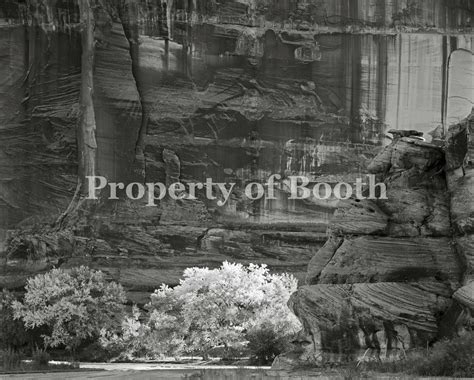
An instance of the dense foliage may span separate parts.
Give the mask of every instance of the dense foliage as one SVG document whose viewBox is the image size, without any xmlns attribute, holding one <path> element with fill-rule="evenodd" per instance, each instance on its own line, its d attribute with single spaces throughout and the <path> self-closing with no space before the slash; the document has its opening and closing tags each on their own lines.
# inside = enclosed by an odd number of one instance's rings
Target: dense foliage
<svg viewBox="0 0 474 380">
<path fill-rule="evenodd" d="M 101 329 L 105 327 L 111 327 L 121 319 L 126 298 L 122 286 L 113 282 L 107 282 L 103 273 L 81 266 L 70 270 L 54 269 L 47 273 L 35 276 L 27 281 L 26 292 L 23 302 L 15 301 L 12 304 L 15 318 L 23 320 L 25 327 L 29 329 L 41 326 L 45 326 L 49 331 L 43 335 L 45 347 L 55 347 L 63 345 L 73 352 L 82 341 L 98 336 Z"/>
<path fill-rule="evenodd" d="M 189 268 L 184 271 L 184 276 L 179 285 L 173 288 L 163 285 L 152 294 L 147 308 L 149 312 L 148 320 L 144 324 L 140 323 L 137 309 L 132 317 L 125 320 L 120 334 L 103 331 L 102 341 L 106 345 L 115 345 L 120 344 L 136 352 L 141 349 L 153 355 L 179 355 L 185 353 L 198 353 L 206 357 L 210 350 L 217 347 L 231 348 L 235 346 L 240 346 L 257 336 L 260 330 L 264 330 L 267 335 L 262 335 L 270 338 L 271 342 L 278 341 L 293 334 L 300 328 L 298 320 L 290 311 L 287 304 L 290 294 L 296 290 L 297 282 L 293 276 L 286 274 L 271 274 L 266 266 L 250 264 L 246 267 L 242 265 L 225 262 L 219 269 L 197 268 Z M 265 356 L 269 361 L 279 350 L 275 348 L 273 353 Z"/>
<path fill-rule="evenodd" d="M 474 332 L 469 332 L 449 340 L 443 340 L 435 343 L 431 349 L 423 355 L 411 358 L 407 366 L 411 373 L 423 376 L 445 376 L 468 377 L 474 375 Z"/>
<path fill-rule="evenodd" d="M 29 341 L 27 332 L 26 332 L 22 322 L 14 319 L 13 314 L 12 304 L 16 299 L 12 293 L 5 289 L 0 292 L 0 349 L 17 349 L 25 345 Z"/>
</svg>

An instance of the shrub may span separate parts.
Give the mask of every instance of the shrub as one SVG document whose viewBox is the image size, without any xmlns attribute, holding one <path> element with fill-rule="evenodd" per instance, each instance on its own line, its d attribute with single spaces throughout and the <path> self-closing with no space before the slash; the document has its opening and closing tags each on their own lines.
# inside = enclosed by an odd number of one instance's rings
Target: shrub
<svg viewBox="0 0 474 380">
<path fill-rule="evenodd" d="M 84 340 L 98 337 L 101 329 L 106 326 L 113 326 L 121 317 L 125 301 L 125 293 L 121 285 L 111 282 L 107 282 L 103 273 L 81 266 L 68 271 L 61 269 L 54 269 L 47 273 L 28 279 L 26 287 L 26 292 L 23 302 L 14 301 L 12 305 L 15 318 L 21 318 L 28 329 L 43 326 L 48 327 L 48 332 L 43 335 L 45 347 L 56 347 L 62 345 L 73 352 L 79 345 Z"/>
<path fill-rule="evenodd" d="M 287 336 L 282 336 L 278 334 L 271 328 L 264 328 L 254 329 L 247 333 L 246 337 L 248 340 L 248 348 L 250 352 L 252 362 L 257 365 L 266 365 L 272 363 L 276 356 L 288 350 L 290 346 L 289 337 Z"/>
<path fill-rule="evenodd" d="M 50 360 L 50 356 L 48 352 L 44 349 L 42 349 L 38 347 L 36 347 L 36 348 L 33 352 L 33 357 L 32 355 L 33 363 L 38 367 L 47 367 L 48 364 Z"/>
<path fill-rule="evenodd" d="M 10 370 L 17 369 L 21 364 L 21 354 L 11 348 L 9 348 L 1 351 L 0 352 L 0 356 L 3 370 Z"/>
<path fill-rule="evenodd" d="M 474 332 L 468 332 L 461 336 L 448 340 L 443 340 L 438 342 L 423 356 L 411 360 L 412 363 L 410 372 L 422 376 L 445 376 L 468 377 L 474 375 Z"/>
<path fill-rule="evenodd" d="M 470 377 L 474 372 L 474 332 L 467 332 L 461 336 L 448 340 L 442 340 L 436 343 L 427 350 L 409 352 L 406 359 L 394 362 L 378 363 L 367 363 L 364 367 L 380 372 L 404 372 L 421 376 L 443 376 Z"/>
<path fill-rule="evenodd" d="M 120 355 L 122 351 L 121 346 L 114 349 L 109 348 L 102 345 L 100 339 L 90 342 L 85 342 L 77 349 L 78 353 L 75 359 L 81 362 L 107 362 L 116 357 Z"/>
</svg>

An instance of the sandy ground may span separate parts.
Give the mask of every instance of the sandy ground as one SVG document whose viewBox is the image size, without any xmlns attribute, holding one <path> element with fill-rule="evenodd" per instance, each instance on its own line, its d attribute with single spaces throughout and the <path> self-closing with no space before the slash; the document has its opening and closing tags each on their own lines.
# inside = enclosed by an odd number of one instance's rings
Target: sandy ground
<svg viewBox="0 0 474 380">
<path fill-rule="evenodd" d="M 48 379 L 94 379 L 143 380 L 147 379 L 170 380 L 287 380 L 304 380 L 317 379 L 324 380 L 369 379 L 394 380 L 411 379 L 446 380 L 450 378 L 434 378 L 409 377 L 399 374 L 378 374 L 374 373 L 356 376 L 352 373 L 342 370 L 335 370 L 329 374 L 327 371 L 321 372 L 316 369 L 296 372 L 292 372 L 281 370 L 273 370 L 269 367 L 220 366 L 216 365 L 178 364 L 154 363 L 80 363 L 80 371 L 62 372 L 39 372 L 23 374 L 14 374 L 0 375 L 0 380 L 7 379 L 41 380 Z"/>
<path fill-rule="evenodd" d="M 23 379 L 27 380 L 40 379 L 129 379 L 134 379 L 195 380 L 290 380 L 325 379 L 343 379 L 343 376 L 324 376 L 319 372 L 289 373 L 285 371 L 273 370 L 268 367 L 254 367 L 190 365 L 183 364 L 127 363 L 81 363 L 80 367 L 82 371 L 43 373 L 39 372 L 27 374 L 0 375 L 0 379 Z"/>
</svg>

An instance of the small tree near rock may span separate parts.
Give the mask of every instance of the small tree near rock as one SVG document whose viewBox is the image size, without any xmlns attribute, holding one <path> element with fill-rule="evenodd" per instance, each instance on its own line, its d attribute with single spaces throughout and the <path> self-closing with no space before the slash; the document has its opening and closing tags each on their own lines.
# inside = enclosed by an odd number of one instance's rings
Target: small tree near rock
<svg viewBox="0 0 474 380">
<path fill-rule="evenodd" d="M 45 347 L 53 347 L 64 346 L 74 354 L 76 349 L 84 340 L 98 337 L 101 329 L 105 327 L 111 328 L 115 325 L 120 323 L 124 310 L 124 304 L 126 300 L 125 293 L 121 285 L 113 282 L 106 281 L 104 273 L 82 266 L 68 270 L 54 269 L 47 273 L 38 275 L 27 280 L 26 292 L 23 302 L 15 301 L 12 305 L 15 319 L 22 319 L 26 328 L 30 329 L 43 326 L 47 328 L 48 333 L 43 335 Z"/>
</svg>

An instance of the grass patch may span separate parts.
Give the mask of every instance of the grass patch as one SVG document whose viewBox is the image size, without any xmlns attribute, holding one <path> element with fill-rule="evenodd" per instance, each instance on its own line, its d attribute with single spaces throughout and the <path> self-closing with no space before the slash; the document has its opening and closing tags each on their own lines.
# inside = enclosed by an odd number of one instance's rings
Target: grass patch
<svg viewBox="0 0 474 380">
<path fill-rule="evenodd" d="M 0 373 L 19 373 L 28 372 L 45 371 L 49 372 L 69 370 L 78 370 L 78 363 L 49 363 L 49 354 L 45 351 L 37 348 L 33 353 L 32 360 L 26 360 L 22 353 L 9 348 L 10 349 L 0 350 Z"/>
<path fill-rule="evenodd" d="M 450 340 L 442 340 L 436 343 L 430 348 L 426 350 L 408 352 L 406 359 L 394 362 L 384 362 L 380 363 L 371 362 L 363 364 L 362 367 L 367 370 L 372 370 L 377 372 L 406 373 L 421 376 L 442 376 L 469 377 L 474 374 L 474 332 L 471 331 Z"/>
</svg>

